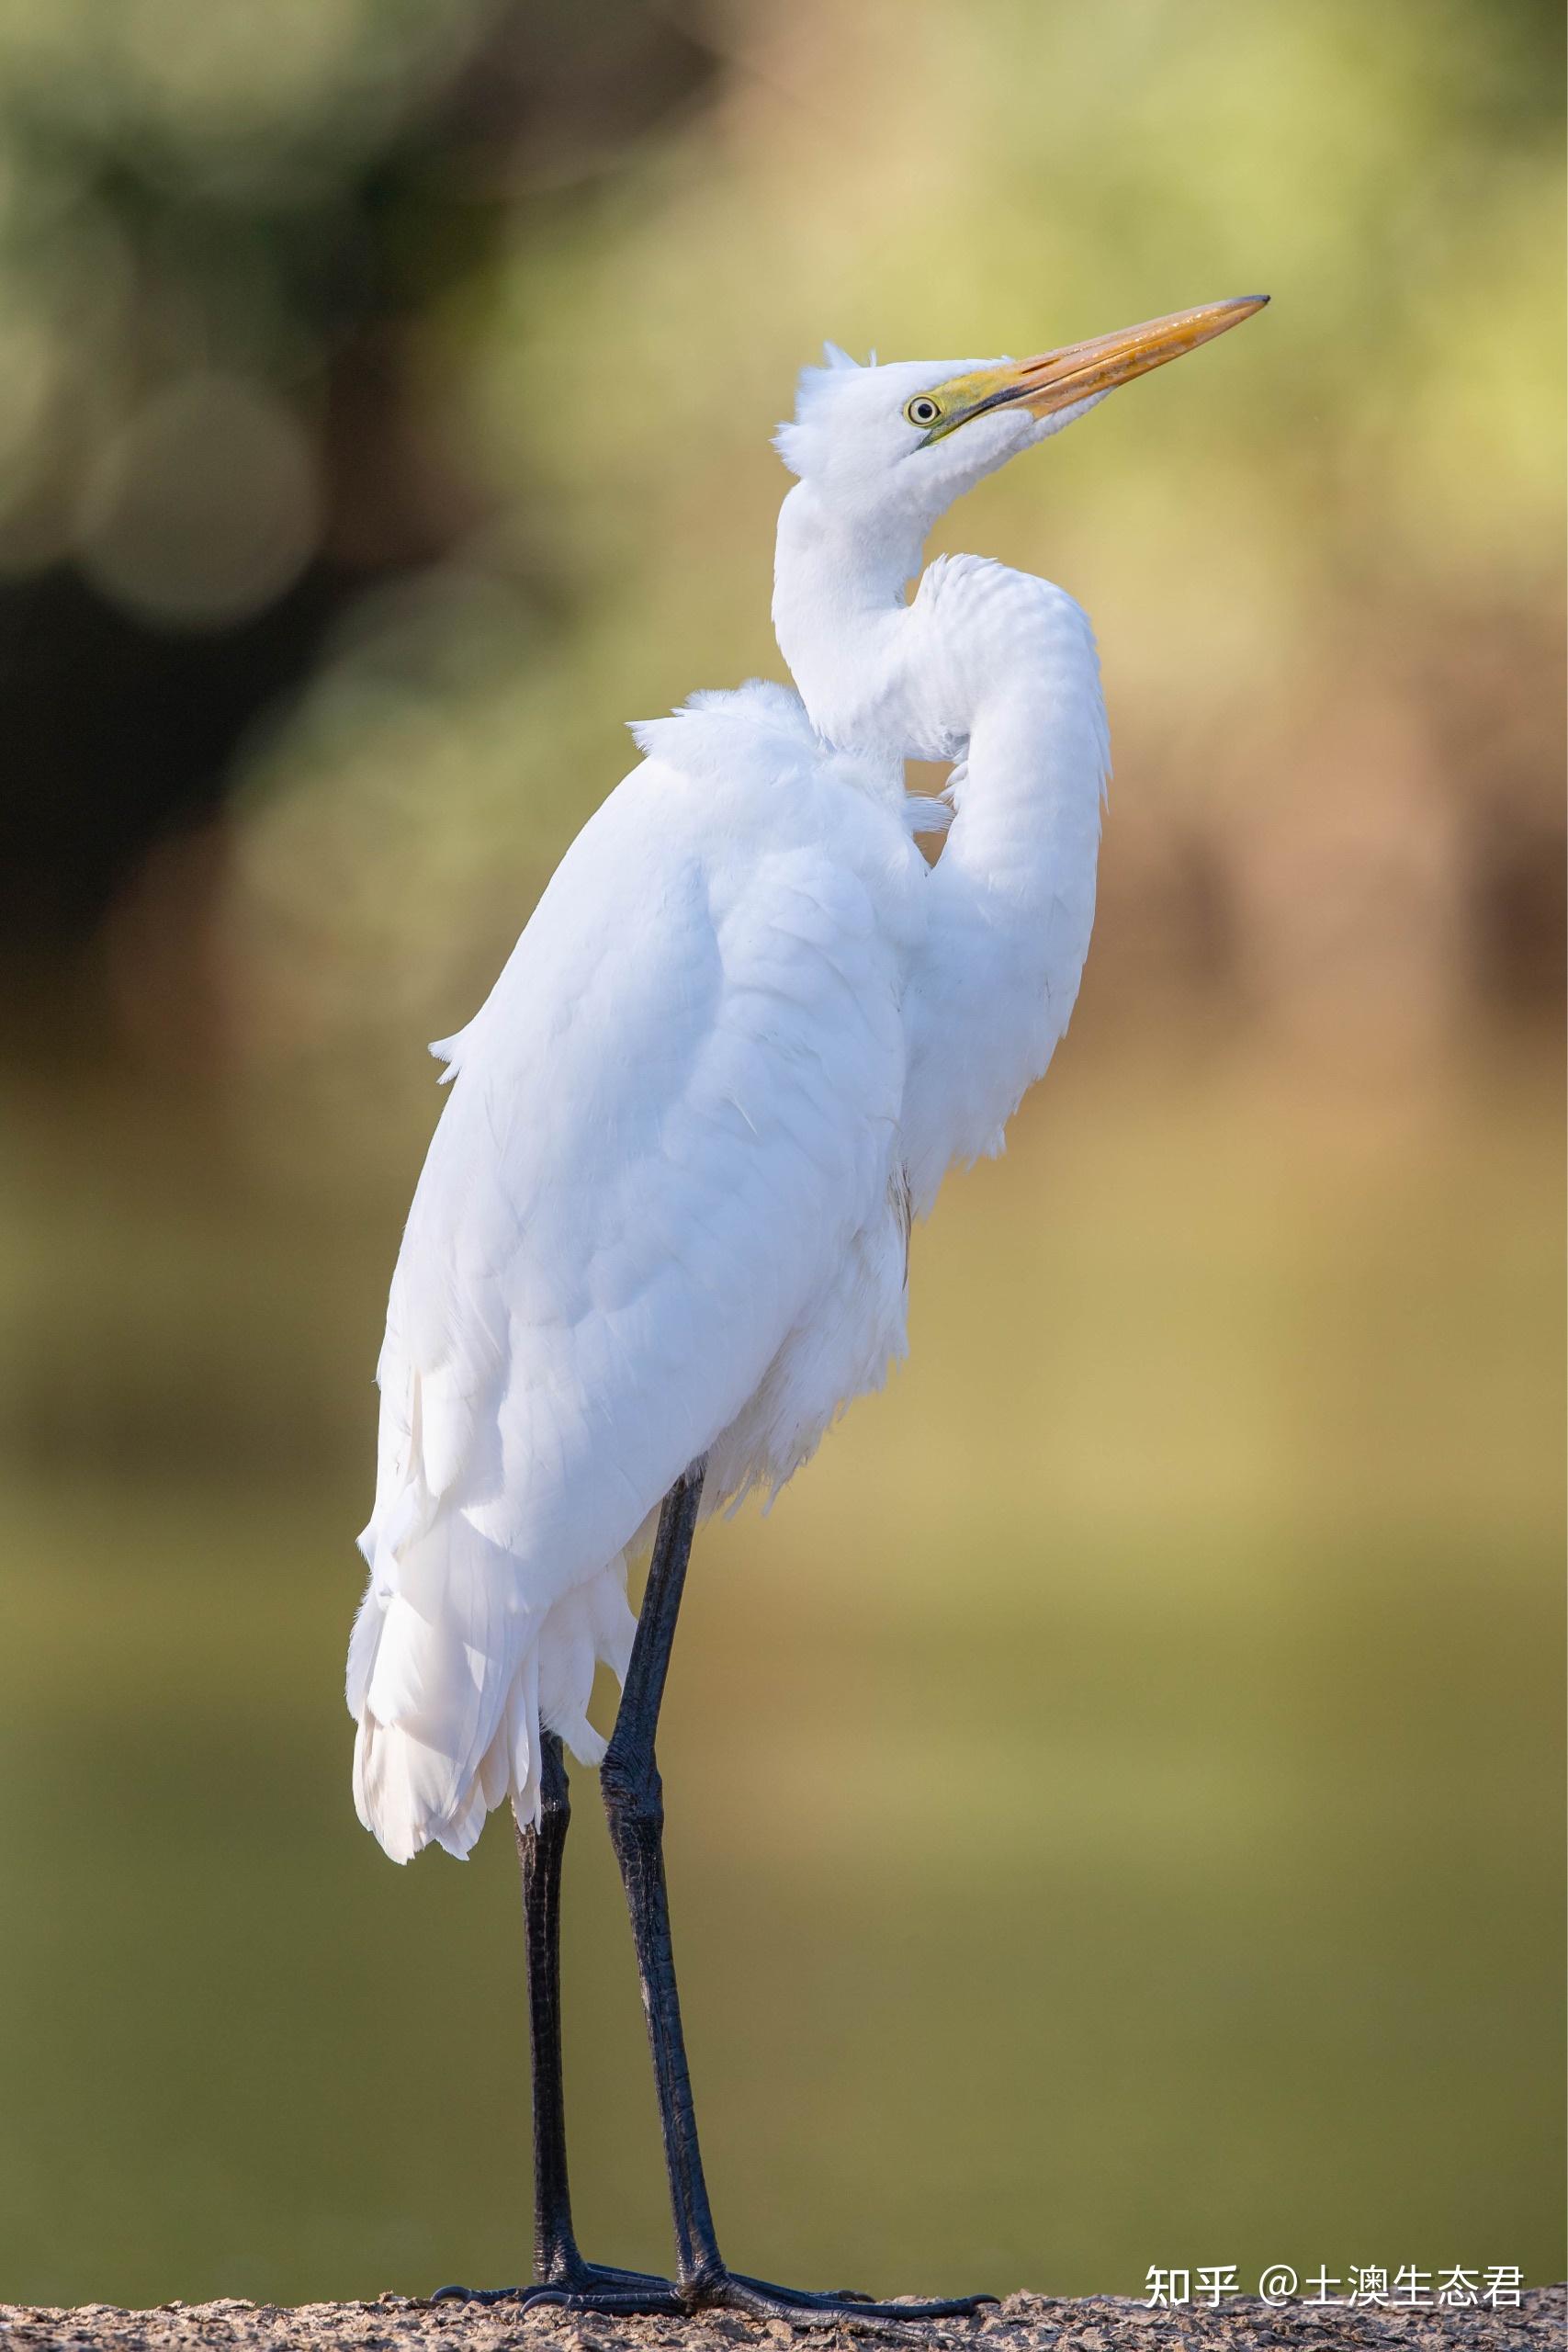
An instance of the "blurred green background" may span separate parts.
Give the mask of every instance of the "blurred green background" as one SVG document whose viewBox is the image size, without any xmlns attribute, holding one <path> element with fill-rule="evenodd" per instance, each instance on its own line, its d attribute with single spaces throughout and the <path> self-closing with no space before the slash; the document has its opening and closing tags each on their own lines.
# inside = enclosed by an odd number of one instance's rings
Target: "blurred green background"
<svg viewBox="0 0 1568 2352">
<path fill-rule="evenodd" d="M 662 1736 L 676 1927 L 717 2222 L 734 2260 L 802 2283 L 1141 2290 L 1148 2265 L 1519 2265 L 1561 2277 L 1561 27 L 1536 0 L 713 5 L 551 0 L 16 0 L 0 23 L 0 1422 L 6 1494 L 0 1837 L 0 2296 L 47 2301 L 341 2297 L 527 2270 L 526 2062 L 513 1855 L 497 1823 L 471 1865 L 391 1870 L 353 1818 L 340 1675 L 369 1486 L 384 1283 L 439 1098 L 423 1046 L 475 1008 L 563 845 L 631 760 L 620 722 L 779 662 L 767 627 L 777 421 L 823 335 L 889 356 L 1022 351 L 1257 287 L 1275 304 L 1245 335 L 1126 394 L 950 516 L 942 537 L 1053 575 L 1100 629 L 1117 759 L 1096 941 L 1076 1024 L 1003 1160 L 956 1181 L 915 1253 L 913 1361 L 779 1502 L 704 1539 Z M 666 2215 L 630 1953 L 591 1775 L 580 1775 L 566 1925 L 573 2172 L 587 2248 L 661 2267 Z"/>
</svg>

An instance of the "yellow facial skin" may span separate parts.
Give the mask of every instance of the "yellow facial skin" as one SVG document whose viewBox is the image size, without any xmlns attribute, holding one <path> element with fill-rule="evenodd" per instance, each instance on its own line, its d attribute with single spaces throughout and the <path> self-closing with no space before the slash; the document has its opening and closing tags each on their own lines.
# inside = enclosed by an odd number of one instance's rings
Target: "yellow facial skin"
<svg viewBox="0 0 1568 2352">
<path fill-rule="evenodd" d="M 1040 419 L 1099 392 L 1111 390 L 1189 352 L 1252 316 L 1268 302 L 1268 296 L 1250 296 L 1202 306 L 998 368 L 970 372 L 910 398 L 903 412 L 909 424 L 927 428 L 920 447 L 929 445 L 978 415 L 1003 405 L 1021 405 Z"/>
</svg>

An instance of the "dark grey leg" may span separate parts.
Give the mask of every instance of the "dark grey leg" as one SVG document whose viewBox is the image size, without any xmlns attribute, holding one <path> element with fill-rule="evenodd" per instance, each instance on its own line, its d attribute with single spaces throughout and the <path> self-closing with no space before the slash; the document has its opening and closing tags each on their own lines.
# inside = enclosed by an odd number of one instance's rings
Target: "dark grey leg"
<svg viewBox="0 0 1568 2352">
<path fill-rule="evenodd" d="M 572 2229 L 566 2150 L 559 1996 L 560 1890 L 565 1842 L 570 1818 L 570 1794 L 561 1742 L 555 1734 L 542 1736 L 540 1816 L 536 1826 L 516 1826 L 525 1927 L 535 2163 L 535 2274 L 541 2283 L 559 2282 L 581 2267 Z"/>
<path fill-rule="evenodd" d="M 521 1871 L 525 1940 L 531 2060 L 535 2187 L 534 2265 L 537 2285 L 585 2291 L 596 2284 L 668 2290 L 666 2283 L 647 2274 L 602 2269 L 582 2261 L 572 2225 L 566 2145 L 560 2000 L 560 1895 L 566 1839 L 570 1819 L 570 1792 L 562 1744 L 558 1735 L 544 1731 L 541 1739 L 539 1821 L 535 1825 L 514 1824 Z M 434 2299 L 496 2302 L 524 2295 L 525 2289 L 472 2290 L 454 2286 L 441 2289 Z"/>
<path fill-rule="evenodd" d="M 664 1805 L 655 1751 L 657 1728 L 701 1495 L 704 1465 L 698 1464 L 673 1487 L 662 1510 L 637 1630 L 615 1728 L 601 1770 L 601 1789 L 626 1895 L 652 2053 L 675 2232 L 678 2285 L 689 2298 L 699 2299 L 724 2276 L 704 2176 L 676 1984 L 662 1849 Z"/>
<path fill-rule="evenodd" d="M 532 2289 L 467 2292 L 467 2300 L 491 2301 L 508 2297 L 609 2313 L 680 2313 L 715 2307 L 803 2324 L 846 2318 L 893 2323 L 966 2315 L 991 2299 L 987 2296 L 884 2304 L 855 2294 L 795 2290 L 728 2271 L 719 2254 L 703 2169 L 677 1991 L 662 1852 L 663 1801 L 655 1749 L 658 1723 L 701 1496 L 704 1465 L 698 1463 L 671 1489 L 660 1514 L 648 1584 L 615 1725 L 601 1770 L 601 1786 L 627 1900 L 654 2066 L 676 2242 L 677 2275 L 674 2283 L 582 2263 L 571 2230 L 566 2165 L 559 2038 L 558 1918 L 561 1851 L 570 1813 L 558 1743 L 554 1750 L 559 1801 L 544 1796 L 539 1829 L 523 1834 L 525 1910 L 527 1926 L 536 2147 L 536 2258 L 540 2283 Z"/>
</svg>

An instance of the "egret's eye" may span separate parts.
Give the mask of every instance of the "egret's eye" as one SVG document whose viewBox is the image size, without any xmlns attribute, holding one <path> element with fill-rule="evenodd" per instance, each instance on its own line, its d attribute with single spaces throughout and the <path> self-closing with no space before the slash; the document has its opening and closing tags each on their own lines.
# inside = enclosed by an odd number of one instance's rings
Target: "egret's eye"
<svg viewBox="0 0 1568 2352">
<path fill-rule="evenodd" d="M 904 413 L 907 420 L 913 424 L 923 427 L 929 426 L 936 422 L 941 413 L 939 403 L 928 395 L 916 395 L 906 404 Z"/>
</svg>

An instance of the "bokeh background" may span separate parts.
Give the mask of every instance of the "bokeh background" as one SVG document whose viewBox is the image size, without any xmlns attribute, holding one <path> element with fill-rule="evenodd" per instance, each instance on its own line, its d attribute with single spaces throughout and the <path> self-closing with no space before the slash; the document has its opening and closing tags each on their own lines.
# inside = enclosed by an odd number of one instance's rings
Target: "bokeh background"
<svg viewBox="0 0 1568 2352">
<path fill-rule="evenodd" d="M 509 2279 L 527 2263 L 526 2059 L 513 1855 L 502 1826 L 468 1866 L 393 1871 L 357 1828 L 340 1662 L 361 1571 L 383 1288 L 435 1113 L 427 1040 L 480 999 L 553 863 L 631 760 L 621 725 L 705 685 L 779 673 L 767 620 L 773 520 L 784 481 L 767 437 L 825 334 L 886 356 L 1037 348 L 1218 295 L 1267 288 L 1275 306 L 1242 334 L 1125 394 L 950 516 L 942 541 L 1050 571 L 1094 613 L 1117 749 L 1101 911 L 1080 1012 L 1007 1158 L 959 1180 L 916 1241 L 913 1357 L 764 1521 L 744 1516 L 702 1547 L 661 1741 L 681 1958 L 717 2219 L 750 2267 L 874 2289 L 1141 2290 L 1147 2266 L 1518 2265 L 1560 2277 L 1562 244 L 1559 16 L 1544 0 L 14 0 L 0 21 L 0 2294 L 288 2300 Z M 592 1775 L 582 1776 L 568 1886 L 571 2144 L 584 2242 L 605 2257 L 659 2267 L 665 2219 L 643 2028 Z"/>
</svg>

